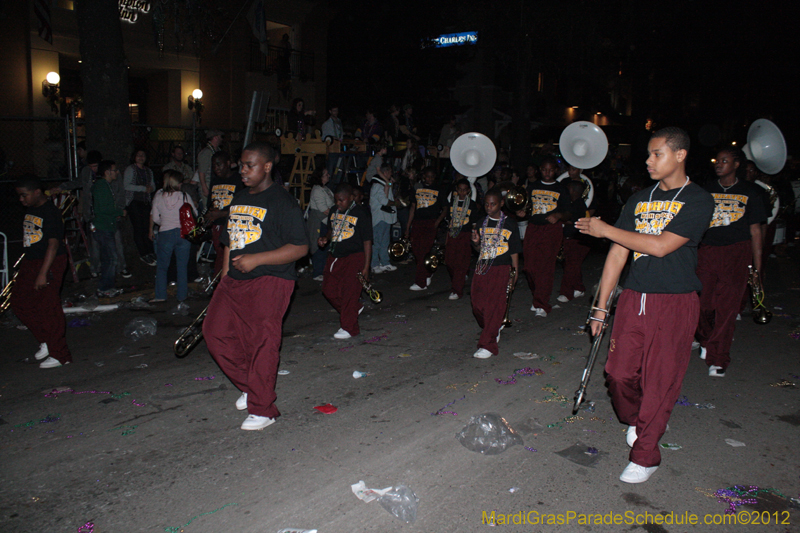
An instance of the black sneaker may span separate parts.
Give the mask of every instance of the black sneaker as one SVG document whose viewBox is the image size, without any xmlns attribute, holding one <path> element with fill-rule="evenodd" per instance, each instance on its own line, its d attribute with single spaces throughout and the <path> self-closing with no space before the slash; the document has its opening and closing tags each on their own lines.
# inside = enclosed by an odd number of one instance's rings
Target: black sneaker
<svg viewBox="0 0 800 533">
<path fill-rule="evenodd" d="M 123 269 L 120 275 L 124 278 L 128 278 L 132 277 L 132 275 L 127 269 Z"/>
</svg>

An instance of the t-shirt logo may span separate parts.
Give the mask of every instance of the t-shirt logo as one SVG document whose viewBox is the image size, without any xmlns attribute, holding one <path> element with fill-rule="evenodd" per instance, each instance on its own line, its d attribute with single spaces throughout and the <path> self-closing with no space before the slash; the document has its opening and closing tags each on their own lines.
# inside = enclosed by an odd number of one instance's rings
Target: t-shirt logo
<svg viewBox="0 0 800 533">
<path fill-rule="evenodd" d="M 23 246 L 27 248 L 41 241 L 43 237 L 43 219 L 30 214 L 26 214 L 23 223 Z"/>
<path fill-rule="evenodd" d="M 332 242 L 340 242 L 349 239 L 354 235 L 355 229 L 358 219 L 359 218 L 351 215 L 344 216 L 346 214 L 337 212 L 333 215 L 332 224 Z"/>
<path fill-rule="evenodd" d="M 248 245 L 258 241 L 262 235 L 262 229 L 260 224 L 264 219 L 267 213 L 267 209 L 255 206 L 237 205 L 231 208 L 228 223 L 228 229 L 230 248 L 231 251 L 244 249 Z"/>
<path fill-rule="evenodd" d="M 498 234 L 498 228 L 491 228 L 487 227 L 484 232 L 482 227 L 481 250 L 480 259 L 490 259 L 493 257 L 498 257 L 508 252 L 509 246 L 508 241 L 511 236 L 511 231 L 505 228 L 500 229 L 500 236 L 497 243 L 496 250 L 492 245 Z"/>
<path fill-rule="evenodd" d="M 531 191 L 531 197 L 532 215 L 545 214 L 556 209 L 558 200 L 560 197 L 560 193 L 548 190 L 535 189 Z"/>
<path fill-rule="evenodd" d="M 421 188 L 416 190 L 416 198 L 417 208 L 420 209 L 427 208 L 435 205 L 438 199 L 439 191 L 434 189 Z"/>
<path fill-rule="evenodd" d="M 212 187 L 211 197 L 212 199 L 212 205 L 219 210 L 223 210 L 230 205 L 236 191 L 236 186 L 229 184 L 217 184 Z"/>
<path fill-rule="evenodd" d="M 727 226 L 737 221 L 744 216 L 745 211 L 749 196 L 737 194 L 711 193 L 715 201 L 715 207 L 713 216 L 709 228 Z"/>
<path fill-rule="evenodd" d="M 680 211 L 685 203 L 677 201 L 652 201 L 650 202 L 639 202 L 636 206 L 634 214 L 635 224 L 635 231 L 639 233 L 654 235 L 660 235 L 664 229 L 669 223 Z M 633 257 L 634 261 L 643 256 L 649 255 L 638 252 L 634 252 Z"/>
</svg>

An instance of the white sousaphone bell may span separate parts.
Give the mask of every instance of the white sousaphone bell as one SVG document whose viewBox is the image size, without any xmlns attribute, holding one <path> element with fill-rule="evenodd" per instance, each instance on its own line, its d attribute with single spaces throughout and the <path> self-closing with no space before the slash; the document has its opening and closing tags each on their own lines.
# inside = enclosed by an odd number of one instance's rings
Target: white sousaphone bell
<svg viewBox="0 0 800 533">
<path fill-rule="evenodd" d="M 472 199 L 475 200 L 477 196 L 477 191 L 474 184 L 478 177 L 485 175 L 494 167 L 497 156 L 497 151 L 492 141 L 485 135 L 475 132 L 470 132 L 459 136 L 453 143 L 450 149 L 450 159 L 455 170 L 468 179 L 472 189 Z"/>
<path fill-rule="evenodd" d="M 568 164 L 579 169 L 589 169 L 598 166 L 606 157 L 608 150 L 608 140 L 601 128 L 595 124 L 587 121 L 577 121 L 566 127 L 561 134 L 559 144 L 561 154 Z M 582 173 L 580 177 L 585 186 L 583 197 L 587 207 L 591 205 L 594 195 L 594 188 L 590 179 Z M 564 173 L 556 179 L 560 182 L 568 178 L 568 174 Z"/>
<path fill-rule="evenodd" d="M 750 126 L 747 136 L 747 143 L 741 148 L 748 160 L 753 161 L 757 168 L 765 174 L 772 175 L 779 173 L 784 167 L 787 157 L 787 145 L 780 129 L 772 121 L 765 119 L 758 119 Z M 754 182 L 765 189 L 770 195 L 772 210 L 767 223 L 772 223 L 780 211 L 780 201 L 774 188 L 759 180 Z M 780 237 L 776 233 L 776 240 Z"/>
</svg>

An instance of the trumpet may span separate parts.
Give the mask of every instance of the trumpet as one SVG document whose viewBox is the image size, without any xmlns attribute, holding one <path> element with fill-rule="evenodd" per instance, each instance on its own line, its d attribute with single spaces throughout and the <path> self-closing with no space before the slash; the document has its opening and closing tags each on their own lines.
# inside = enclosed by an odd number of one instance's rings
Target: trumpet
<svg viewBox="0 0 800 533">
<path fill-rule="evenodd" d="M 381 303 L 382 299 L 382 293 L 372 287 L 371 283 L 366 280 L 361 272 L 357 272 L 357 277 L 363 288 L 366 292 L 372 302 L 377 304 Z"/>
<path fill-rule="evenodd" d="M 592 321 L 601 322 L 601 330 L 594 338 L 592 344 L 582 376 L 581 382 L 579 387 L 575 394 L 573 410 L 573 415 L 578 412 L 580 406 L 584 399 L 593 367 L 603 339 L 606 330 L 610 322 L 611 314 L 611 310 L 617 290 L 616 286 L 610 293 L 608 299 L 604 308 L 597 307 L 602 279 L 596 289 L 592 305 L 585 325 L 587 333 L 591 333 L 590 325 Z M 601 320 L 593 316 L 596 311 L 602 312 L 604 316 Z"/>
<path fill-rule="evenodd" d="M 444 263 L 444 255 L 445 247 L 436 243 L 430 253 L 425 257 L 424 262 L 425 267 L 432 273 L 434 273 L 438 269 L 439 265 Z"/>
<path fill-rule="evenodd" d="M 753 310 L 753 320 L 756 324 L 767 325 L 771 320 L 772 314 L 764 305 L 765 294 L 761 284 L 760 274 L 757 269 L 750 265 L 748 283 L 751 289 L 751 303 Z"/>
<path fill-rule="evenodd" d="M 388 251 L 389 254 L 392 259 L 399 260 L 401 259 L 409 253 L 411 249 L 411 245 L 409 240 L 405 238 L 401 238 L 401 239 L 390 244 Z"/>
<path fill-rule="evenodd" d="M 208 311 L 209 306 L 206 306 L 194 321 L 185 329 L 174 343 L 173 348 L 176 357 L 181 358 L 185 357 L 203 338 L 202 325 Z M 218 282 L 221 276 L 221 270 L 208 285 L 205 291 L 207 294 L 212 293 Z"/>
<path fill-rule="evenodd" d="M 514 292 L 515 286 L 514 281 L 516 274 L 516 269 L 512 267 L 510 271 L 510 274 L 507 286 L 506 305 L 506 310 L 503 322 L 502 323 L 502 327 L 509 327 L 513 325 L 513 322 L 509 319 L 510 307 L 510 302 Z"/>
</svg>

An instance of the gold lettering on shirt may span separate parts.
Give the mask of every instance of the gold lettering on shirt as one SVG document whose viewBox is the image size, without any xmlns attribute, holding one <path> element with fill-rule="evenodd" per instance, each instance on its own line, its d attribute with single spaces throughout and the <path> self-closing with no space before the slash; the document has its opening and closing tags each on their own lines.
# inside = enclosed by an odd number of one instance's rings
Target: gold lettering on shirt
<svg viewBox="0 0 800 533">
<path fill-rule="evenodd" d="M 415 197 L 416 199 L 417 209 L 421 209 L 430 207 L 436 204 L 439 195 L 439 191 L 434 189 L 421 188 L 416 190 Z"/>
<path fill-rule="evenodd" d="M 39 217 L 26 213 L 23 224 L 23 247 L 29 247 L 41 241 L 43 237 L 43 219 Z"/>
<path fill-rule="evenodd" d="M 736 194 L 712 193 L 715 201 L 715 207 L 713 216 L 709 227 L 722 227 L 727 226 L 741 219 L 744 215 L 749 198 L 745 195 Z"/>
<path fill-rule="evenodd" d="M 664 229 L 669 223 L 680 211 L 685 203 L 677 201 L 653 201 L 651 202 L 638 202 L 634 210 L 635 226 L 635 231 L 639 233 L 654 235 L 660 235 Z M 634 252 L 633 257 L 634 261 L 643 256 L 648 255 L 638 252 Z"/>
<path fill-rule="evenodd" d="M 501 228 L 499 241 L 497 244 L 496 252 L 495 254 L 491 244 L 498 233 L 498 228 L 491 228 L 487 227 L 484 232 L 483 228 L 481 228 L 481 246 L 480 259 L 489 259 L 493 257 L 498 257 L 508 252 L 509 248 L 509 240 L 511 236 L 511 231 L 505 228 Z"/>
<path fill-rule="evenodd" d="M 340 242 L 349 239 L 354 235 L 358 217 L 336 212 L 332 218 L 332 242 Z"/>
<path fill-rule="evenodd" d="M 229 244 L 231 251 L 243 249 L 248 245 L 258 241 L 262 235 L 262 229 L 260 224 L 266 216 L 267 209 L 255 206 L 237 205 L 231 207 L 228 223 Z"/>
<path fill-rule="evenodd" d="M 531 191 L 531 198 L 532 214 L 535 215 L 548 213 L 556 209 L 558 200 L 561 193 L 544 189 L 535 189 Z"/>
<path fill-rule="evenodd" d="M 236 185 L 226 184 L 217 184 L 212 187 L 212 194 L 211 192 L 212 204 L 215 209 L 222 210 L 229 206 L 234 196 L 236 189 Z"/>
</svg>

